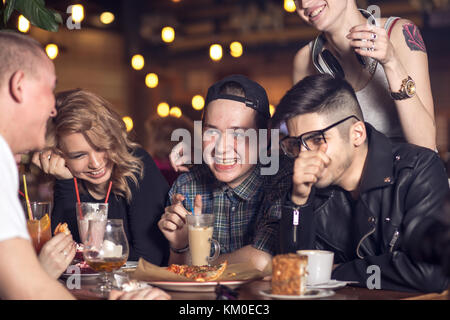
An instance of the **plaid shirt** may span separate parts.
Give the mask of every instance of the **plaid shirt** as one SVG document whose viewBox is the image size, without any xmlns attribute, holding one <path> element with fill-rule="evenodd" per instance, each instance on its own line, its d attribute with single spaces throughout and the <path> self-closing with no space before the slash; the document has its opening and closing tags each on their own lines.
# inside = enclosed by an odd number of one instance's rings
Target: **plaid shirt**
<svg viewBox="0 0 450 320">
<path fill-rule="evenodd" d="M 202 195 L 202 211 L 206 213 L 214 213 L 215 217 L 213 238 L 219 242 L 221 247 L 221 253 L 230 253 L 247 245 L 251 245 L 255 248 L 269 253 L 274 254 L 277 248 L 278 239 L 276 239 L 279 216 L 270 217 L 271 210 L 264 214 L 264 207 L 268 207 L 269 203 L 264 200 L 271 190 L 270 186 L 267 182 L 267 176 L 260 175 L 260 167 L 256 166 L 248 178 L 236 188 L 232 188 L 216 179 L 206 164 L 192 167 L 190 172 L 180 175 L 169 192 L 168 205 L 171 205 L 172 196 L 178 193 L 188 197 L 192 205 L 197 194 Z M 191 210 L 185 199 L 183 203 L 187 210 Z"/>
</svg>

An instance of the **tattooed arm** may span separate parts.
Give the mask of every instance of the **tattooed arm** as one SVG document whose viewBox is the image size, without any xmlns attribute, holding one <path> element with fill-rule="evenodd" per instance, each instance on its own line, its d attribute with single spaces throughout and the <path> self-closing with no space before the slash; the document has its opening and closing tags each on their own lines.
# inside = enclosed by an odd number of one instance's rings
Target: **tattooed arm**
<svg viewBox="0 0 450 320">
<path fill-rule="evenodd" d="M 357 53 L 375 58 L 383 65 L 391 91 L 395 92 L 399 91 L 403 80 L 409 76 L 416 82 L 416 95 L 412 98 L 403 100 L 395 101 L 403 131 L 408 142 L 435 150 L 436 148 L 436 132 L 433 101 L 428 68 L 428 59 L 424 42 L 418 28 L 410 20 L 400 19 L 394 26 L 389 39 L 386 32 L 383 28 L 376 28 L 371 31 L 376 33 L 375 46 L 375 51 L 366 51 L 355 49 Z M 367 26 L 354 27 L 353 33 L 358 34 L 358 32 L 367 32 Z M 362 46 L 360 42 L 353 40 L 353 46 Z M 373 43 L 368 41 L 366 46 L 370 46 Z"/>
<path fill-rule="evenodd" d="M 433 100 L 432 96 L 428 66 L 428 58 L 425 45 L 423 39 L 417 26 L 410 21 L 401 19 L 403 20 L 398 21 L 391 34 L 391 38 L 397 58 L 383 65 L 392 91 L 397 91 L 400 89 L 402 80 L 409 75 L 413 78 L 416 84 L 416 94 L 413 98 L 404 100 L 396 101 L 397 108 L 400 119 L 406 138 L 408 142 L 434 149 L 436 148 L 436 132 Z"/>
</svg>

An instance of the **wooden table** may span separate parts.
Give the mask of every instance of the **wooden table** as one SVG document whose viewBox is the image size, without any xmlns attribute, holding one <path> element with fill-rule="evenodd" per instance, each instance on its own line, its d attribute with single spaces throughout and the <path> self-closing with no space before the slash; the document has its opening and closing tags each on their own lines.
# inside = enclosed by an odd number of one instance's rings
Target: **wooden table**
<svg viewBox="0 0 450 320">
<path fill-rule="evenodd" d="M 449 289 L 441 293 L 424 294 L 418 293 L 401 292 L 384 290 L 370 290 L 366 288 L 362 288 L 350 286 L 346 286 L 345 288 L 335 289 L 335 295 L 322 299 L 329 300 L 450 300 L 449 293 Z M 270 290 L 270 281 L 260 280 L 245 283 L 236 290 L 239 294 L 239 300 L 266 300 L 271 298 L 263 296 L 259 293 L 262 290 Z M 103 299 L 103 297 L 89 290 L 96 287 L 95 279 L 87 281 L 82 280 L 80 289 L 74 289 L 70 290 L 73 295 L 79 299 L 86 300 L 94 300 Z M 214 292 L 185 292 L 167 291 L 171 296 L 173 300 L 215 300 L 216 296 Z"/>
</svg>

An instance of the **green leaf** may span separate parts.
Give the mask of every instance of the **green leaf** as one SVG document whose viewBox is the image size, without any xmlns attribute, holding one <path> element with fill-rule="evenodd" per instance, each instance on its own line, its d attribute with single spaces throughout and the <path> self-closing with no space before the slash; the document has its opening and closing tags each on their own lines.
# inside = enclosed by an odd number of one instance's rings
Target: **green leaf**
<svg viewBox="0 0 450 320">
<path fill-rule="evenodd" d="M 59 25 L 63 21 L 60 15 L 54 11 L 46 8 L 44 0 L 15 0 L 15 9 L 25 16 L 30 22 L 32 24 L 38 27 L 49 31 L 56 32 L 58 31 Z"/>
<path fill-rule="evenodd" d="M 4 24 L 6 25 L 15 7 L 15 4 L 16 0 L 8 0 L 6 3 L 6 5 L 4 13 Z"/>
</svg>

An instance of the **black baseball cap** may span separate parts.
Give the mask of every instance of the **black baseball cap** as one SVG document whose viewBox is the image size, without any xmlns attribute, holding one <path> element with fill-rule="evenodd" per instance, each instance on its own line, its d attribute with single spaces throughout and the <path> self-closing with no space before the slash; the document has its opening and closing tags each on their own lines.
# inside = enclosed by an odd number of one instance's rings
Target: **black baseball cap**
<svg viewBox="0 0 450 320">
<path fill-rule="evenodd" d="M 232 100 L 244 103 L 248 107 L 252 108 L 267 118 L 270 118 L 269 104 L 267 95 L 265 89 L 257 83 L 242 75 L 236 74 L 228 76 L 212 85 L 208 90 L 205 103 L 207 106 L 212 101 L 219 99 L 225 99 Z M 245 97 L 227 94 L 220 94 L 222 87 L 229 82 L 235 82 L 242 86 L 245 93 Z"/>
</svg>

